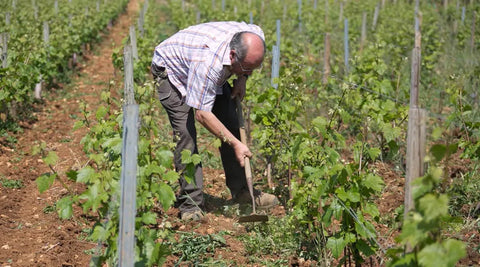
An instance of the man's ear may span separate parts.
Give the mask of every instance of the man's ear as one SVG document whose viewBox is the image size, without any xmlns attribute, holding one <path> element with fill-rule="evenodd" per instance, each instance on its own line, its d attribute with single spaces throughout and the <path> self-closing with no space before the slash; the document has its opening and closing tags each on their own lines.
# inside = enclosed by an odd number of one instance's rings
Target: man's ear
<svg viewBox="0 0 480 267">
<path fill-rule="evenodd" d="M 235 50 L 230 50 L 230 54 L 229 55 L 231 63 L 232 62 L 235 56 L 235 52 L 236 54 Z"/>
</svg>

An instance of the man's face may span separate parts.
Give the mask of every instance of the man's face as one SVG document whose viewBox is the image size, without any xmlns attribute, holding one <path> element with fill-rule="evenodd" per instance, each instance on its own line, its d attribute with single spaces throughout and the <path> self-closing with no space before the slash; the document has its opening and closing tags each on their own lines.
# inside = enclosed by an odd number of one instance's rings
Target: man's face
<svg viewBox="0 0 480 267">
<path fill-rule="evenodd" d="M 241 75 L 251 75 L 254 70 L 261 67 L 262 65 L 263 59 L 263 55 L 259 58 L 258 55 L 251 55 L 248 53 L 244 60 L 240 60 L 235 50 L 232 50 L 231 53 L 232 68 L 231 71 L 238 76 Z"/>
</svg>

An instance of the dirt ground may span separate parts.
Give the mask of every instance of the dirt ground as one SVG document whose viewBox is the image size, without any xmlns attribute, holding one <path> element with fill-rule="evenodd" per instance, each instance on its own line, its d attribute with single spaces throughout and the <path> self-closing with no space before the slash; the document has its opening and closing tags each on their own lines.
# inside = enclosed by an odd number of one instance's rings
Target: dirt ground
<svg viewBox="0 0 480 267">
<path fill-rule="evenodd" d="M 99 100 L 99 92 L 112 80 L 118 80 L 112 65 L 111 55 L 114 47 L 120 45 L 122 40 L 128 33 L 128 28 L 132 23 L 133 16 L 138 10 L 140 0 L 131 0 L 126 13 L 122 14 L 100 43 L 95 45 L 78 68 L 68 94 L 61 91 L 50 91 L 43 104 L 37 106 L 36 120 L 22 123 L 23 132 L 15 136 L 19 142 L 12 148 L 0 144 L 0 178 L 22 181 L 24 186 L 18 190 L 0 186 L 0 266 L 88 266 L 92 252 L 98 244 L 86 241 L 86 228 L 90 222 L 78 218 L 62 221 L 58 219 L 56 212 L 51 209 L 53 204 L 67 192 L 58 183 L 41 195 L 34 180 L 42 174 L 50 171 L 38 155 L 32 155 L 31 148 L 43 142 L 47 143 L 47 149 L 55 151 L 60 159 L 56 171 L 62 174 L 73 168 L 80 168 L 87 162 L 79 142 L 86 133 L 81 130 L 73 132 L 74 116 L 80 116 L 79 104 L 82 100 L 89 104 L 89 110 L 95 110 Z M 205 178 L 208 186 L 205 190 L 210 197 L 207 203 L 207 216 L 203 223 L 190 223 L 185 225 L 173 219 L 176 229 L 186 232 L 193 231 L 202 234 L 211 234 L 226 231 L 239 234 L 246 232 L 245 227 L 234 223 L 234 219 L 219 215 L 215 211 L 222 208 L 228 201 L 229 197 L 224 181 L 224 175 L 221 170 L 205 169 Z M 378 202 L 381 214 L 393 214 L 396 208 L 403 203 L 403 178 L 389 166 L 379 163 L 378 170 L 386 182 L 385 193 Z M 232 235 L 225 235 L 227 248 L 218 250 L 214 257 L 234 260 L 240 265 L 247 265 L 247 256 L 241 242 Z M 379 241 L 386 248 L 394 245 L 394 231 L 390 231 L 390 221 L 384 221 L 377 225 L 379 233 Z M 477 253 L 473 253 L 470 260 L 465 260 L 464 264 L 473 266 L 480 264 Z M 281 206 L 271 212 L 276 216 L 282 216 L 285 212 Z M 168 259 L 167 265 L 175 265 L 175 256 Z M 173 209 L 168 213 L 174 218 L 179 214 Z"/>
</svg>

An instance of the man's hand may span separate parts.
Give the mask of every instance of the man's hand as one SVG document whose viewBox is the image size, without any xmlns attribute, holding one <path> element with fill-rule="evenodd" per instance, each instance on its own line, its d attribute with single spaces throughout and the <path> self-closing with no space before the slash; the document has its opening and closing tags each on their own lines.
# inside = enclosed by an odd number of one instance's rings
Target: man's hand
<svg viewBox="0 0 480 267">
<path fill-rule="evenodd" d="M 195 115 L 196 120 L 209 130 L 212 133 L 219 138 L 224 142 L 230 145 L 234 150 L 235 155 L 241 166 L 244 167 L 244 161 L 245 157 L 251 157 L 252 154 L 248 147 L 244 144 L 231 133 L 218 119 L 212 112 L 208 111 L 196 110 Z"/>
<path fill-rule="evenodd" d="M 237 79 L 233 80 L 233 87 L 231 92 L 231 96 L 232 100 L 233 98 L 237 97 L 242 100 L 244 98 L 246 91 L 246 83 L 247 77 L 245 76 L 239 76 Z"/>
<path fill-rule="evenodd" d="M 252 154 L 248 147 L 244 144 L 240 142 L 238 142 L 233 146 L 234 152 L 235 150 L 235 155 L 241 166 L 242 167 L 244 167 L 245 163 L 245 157 L 249 157 L 249 159 L 252 155 Z"/>
</svg>

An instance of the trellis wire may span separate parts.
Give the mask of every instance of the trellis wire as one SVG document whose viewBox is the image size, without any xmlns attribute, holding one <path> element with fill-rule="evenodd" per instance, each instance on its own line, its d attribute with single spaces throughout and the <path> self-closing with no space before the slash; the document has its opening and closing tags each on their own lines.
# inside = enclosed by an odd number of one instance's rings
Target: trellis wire
<svg viewBox="0 0 480 267">
<path fill-rule="evenodd" d="M 339 201 L 339 202 L 349 214 L 362 228 L 367 234 L 369 239 L 374 241 L 376 244 L 382 251 L 385 255 L 386 251 L 385 250 L 377 240 L 375 236 L 377 233 L 376 231 L 373 233 L 359 220 L 357 215 L 355 211 L 349 207 L 347 207 L 343 201 L 335 194 L 332 195 Z"/>
</svg>

